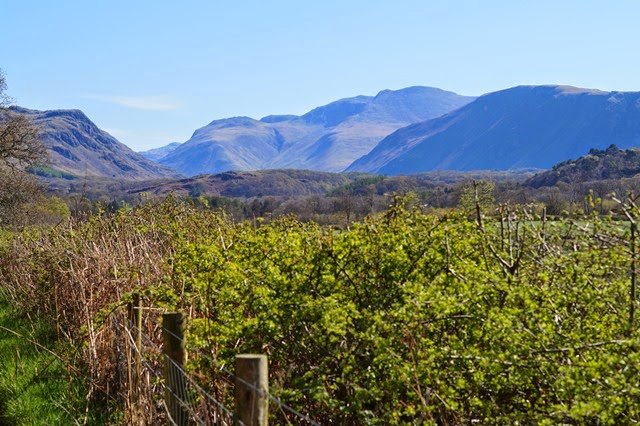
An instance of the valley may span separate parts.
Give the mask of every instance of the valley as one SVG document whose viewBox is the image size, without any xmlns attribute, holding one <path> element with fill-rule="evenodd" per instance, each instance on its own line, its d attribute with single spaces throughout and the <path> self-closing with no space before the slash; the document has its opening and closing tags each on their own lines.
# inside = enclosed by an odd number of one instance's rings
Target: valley
<svg viewBox="0 0 640 426">
<path fill-rule="evenodd" d="M 8 162 L 3 173 L 23 179 L 17 187 L 5 179 L 0 199 L 0 275 L 7 316 L 35 309 L 58 333 L 41 342 L 57 349 L 56 360 L 86 368 L 65 373 L 73 386 L 61 412 L 52 411 L 51 418 L 83 417 L 89 422 L 141 421 L 153 425 L 165 416 L 151 397 L 141 398 L 126 387 L 156 395 L 155 385 L 125 374 L 112 354 L 129 353 L 119 337 L 117 314 L 126 301 L 142 300 L 147 308 L 141 318 L 150 347 L 161 346 L 156 330 L 159 311 L 189 312 L 189 368 L 207 394 L 220 393 L 226 405 L 233 406 L 228 378 L 217 376 L 204 380 L 213 355 L 224 365 L 232 363 L 237 351 L 267 353 L 275 377 L 270 392 L 306 413 L 304 418 L 328 424 L 404 424 L 419 415 L 432 423 L 481 421 L 480 413 L 506 423 L 520 419 L 571 422 L 632 419 L 634 399 L 625 393 L 626 384 L 636 382 L 635 370 L 620 370 L 616 365 L 631 363 L 636 327 L 634 257 L 640 165 L 636 93 L 604 93 L 558 86 L 516 87 L 470 100 L 444 91 L 460 106 L 443 108 L 425 121 L 393 101 L 402 91 L 341 100 L 299 116 L 269 116 L 259 120 L 242 117 L 217 120 L 194 133 L 193 139 L 140 154 L 132 151 L 75 110 L 41 111 L 13 108 L 9 114 L 26 114 L 39 128 L 49 159 L 14 172 Z M 33 418 L 42 397 L 38 392 L 26 394 L 24 412 L 14 408 L 24 400 L 11 393 L 11 383 L 0 383 L 0 416 Z M 421 387 L 405 374 L 409 370 L 441 398 L 425 403 Z M 28 379 L 36 359 L 15 361 L 23 370 L 19 380 Z M 604 387 L 594 378 L 603 373 L 622 384 Z M 161 368 L 156 359 L 146 354 L 146 375 Z M 83 401 L 75 393 L 86 387 L 93 398 Z M 556 408 L 577 404 L 592 407 L 586 411 Z M 535 411 L 521 401 L 523 395 L 541 407 Z M 409 88 L 405 94 L 431 93 L 431 89 Z M 56 380 L 46 379 L 56 394 L 63 392 Z M 277 422 L 290 421 L 282 412 L 270 415 Z M 579 388 L 567 375 L 591 384 Z"/>
</svg>

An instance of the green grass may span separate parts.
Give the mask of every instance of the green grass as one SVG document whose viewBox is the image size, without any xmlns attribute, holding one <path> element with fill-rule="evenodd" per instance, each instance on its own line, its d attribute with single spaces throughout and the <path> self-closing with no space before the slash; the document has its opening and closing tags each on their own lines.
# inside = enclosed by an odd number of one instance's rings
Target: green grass
<svg viewBox="0 0 640 426">
<path fill-rule="evenodd" d="M 16 312 L 1 293 L 0 296 L 0 425 L 74 425 L 78 419 L 82 424 L 82 417 L 74 414 L 73 402 L 78 400 L 79 389 L 77 381 L 72 378 L 63 362 L 46 349 L 55 353 L 64 350 L 64 346 L 58 342 L 49 324 L 41 319 L 34 319 Z"/>
</svg>

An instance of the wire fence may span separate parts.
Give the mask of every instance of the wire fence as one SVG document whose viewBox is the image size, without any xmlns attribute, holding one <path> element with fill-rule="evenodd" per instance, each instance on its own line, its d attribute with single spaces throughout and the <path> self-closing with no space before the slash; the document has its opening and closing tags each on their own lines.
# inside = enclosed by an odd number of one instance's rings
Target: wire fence
<svg viewBox="0 0 640 426">
<path fill-rule="evenodd" d="M 296 424 L 308 424 L 314 426 L 320 426 L 319 424 L 306 415 L 285 404 L 277 398 L 269 393 L 266 394 L 267 398 L 279 408 L 283 413 L 288 424 L 292 424 L 286 416 L 293 416 L 296 421 Z M 261 392 L 261 389 L 259 389 L 250 383 L 237 376 L 223 365 L 221 365 L 212 358 L 206 355 L 200 355 L 207 359 L 215 365 L 222 371 L 232 377 L 237 381 L 256 392 Z"/>
<path fill-rule="evenodd" d="M 230 409 L 207 392 L 199 385 L 186 373 L 182 367 L 169 357 L 165 355 L 165 361 L 168 365 L 169 377 L 167 382 L 178 384 L 175 389 L 165 385 L 166 392 L 170 394 L 170 398 L 164 398 L 167 402 L 171 401 L 178 406 L 179 410 L 173 410 L 169 406 L 169 411 L 177 411 L 187 416 L 190 421 L 200 425 L 216 425 L 225 426 L 234 424 L 234 414 Z M 235 424 L 243 425 L 244 423 L 238 420 Z M 182 424 L 176 421 L 175 424 Z"/>
<path fill-rule="evenodd" d="M 243 386 L 262 398 L 266 398 L 271 405 L 272 417 L 277 419 L 278 424 L 289 424 L 319 426 L 319 424 L 307 415 L 291 407 L 269 393 L 268 389 L 262 389 L 239 376 L 207 354 L 197 353 L 196 357 L 205 359 L 213 368 L 216 375 L 215 385 L 196 372 L 189 374 L 181 363 L 172 358 L 165 348 L 167 335 L 186 346 L 185 338 L 166 327 L 150 314 L 148 310 L 139 330 L 134 321 L 122 312 L 113 312 L 109 319 L 114 338 L 114 353 L 117 358 L 116 369 L 114 373 L 114 388 L 125 408 L 127 424 L 169 424 L 180 426 L 188 424 L 228 426 L 245 424 L 236 412 L 237 404 L 234 398 L 234 387 Z"/>
<path fill-rule="evenodd" d="M 162 362 L 162 349 L 156 342 L 157 340 L 150 337 L 145 333 L 138 333 L 141 337 L 140 341 L 136 342 L 137 329 L 123 314 L 113 313 L 110 318 L 110 325 L 114 331 L 112 345 L 116 359 L 115 370 L 112 381 L 116 396 L 124 405 L 128 424 L 141 424 L 167 423 L 167 414 L 163 399 L 159 396 L 164 394 L 164 382 Z"/>
</svg>

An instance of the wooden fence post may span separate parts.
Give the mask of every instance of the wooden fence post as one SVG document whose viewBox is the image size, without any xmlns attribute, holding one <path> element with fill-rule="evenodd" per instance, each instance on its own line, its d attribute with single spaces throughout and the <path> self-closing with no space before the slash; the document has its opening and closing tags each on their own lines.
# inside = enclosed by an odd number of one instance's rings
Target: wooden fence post
<svg viewBox="0 0 640 426">
<path fill-rule="evenodd" d="M 129 370 L 129 376 L 128 374 L 130 393 L 133 401 L 135 401 L 135 409 L 139 409 L 139 394 L 141 375 L 142 328 L 142 314 L 140 294 L 134 292 L 132 302 L 128 304 L 128 318 L 129 322 L 127 326 L 131 335 L 133 342 L 133 346 L 130 350 L 129 360 L 133 359 L 134 368 L 131 372 L 131 365 L 128 366 Z"/>
<path fill-rule="evenodd" d="M 241 421 L 244 426 L 267 426 L 268 422 L 268 361 L 266 355 L 242 354 L 236 356 L 235 387 L 236 420 Z"/>
<path fill-rule="evenodd" d="M 164 362 L 164 375 L 165 383 L 167 388 L 165 392 L 165 402 L 168 409 L 168 413 L 171 419 L 168 419 L 168 424 L 174 424 L 179 426 L 188 425 L 188 412 L 182 401 L 186 401 L 185 383 L 182 372 L 176 370 L 170 360 L 172 360 L 182 368 L 185 365 L 187 356 L 185 347 L 184 332 L 184 325 L 185 317 L 183 313 L 167 313 L 163 315 L 163 352 L 166 356 Z"/>
<path fill-rule="evenodd" d="M 132 301 L 129 305 L 129 311 L 128 316 L 129 320 L 135 328 L 135 334 L 133 335 L 135 346 L 138 350 L 139 354 L 142 344 L 141 345 L 142 335 L 142 311 L 140 294 L 134 292 Z M 138 356 L 137 363 L 140 357 Z"/>
</svg>

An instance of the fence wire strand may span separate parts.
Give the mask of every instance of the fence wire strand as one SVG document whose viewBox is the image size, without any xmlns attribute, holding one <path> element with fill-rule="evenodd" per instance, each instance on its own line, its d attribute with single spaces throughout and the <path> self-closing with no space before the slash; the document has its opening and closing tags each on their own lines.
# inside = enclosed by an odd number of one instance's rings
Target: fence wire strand
<svg viewBox="0 0 640 426">
<path fill-rule="evenodd" d="M 128 374 L 127 379 L 132 380 L 132 369 L 136 364 L 135 358 L 139 360 L 140 371 L 135 372 L 137 383 L 128 383 L 129 392 L 138 397 L 137 401 L 127 401 L 131 405 L 144 401 L 143 407 L 131 407 L 131 411 L 137 411 L 132 416 L 139 419 L 144 417 L 155 422 L 163 419 L 177 426 L 184 423 L 180 416 L 186 416 L 189 424 L 230 426 L 243 424 L 234 414 L 233 410 L 198 384 L 193 377 L 186 372 L 182 366 L 163 352 L 161 346 L 156 342 L 160 340 L 159 332 L 165 333 L 184 343 L 184 338 L 163 327 L 152 317 L 145 318 L 155 339 L 141 330 L 140 333 L 141 347 L 137 348 L 136 339 L 138 331 L 136 325 L 124 315 L 111 315 L 114 327 L 124 337 L 125 343 L 124 351 L 116 351 L 123 369 Z M 277 407 L 287 424 L 307 424 L 314 426 L 320 425 L 306 415 L 282 402 L 281 400 L 267 392 L 266 397 Z M 264 395 L 264 391 L 239 377 L 225 366 L 206 354 L 198 353 L 199 356 L 209 361 L 217 370 L 226 374 L 231 379 L 231 383 L 237 381 L 259 394 Z M 172 412 L 179 413 L 176 419 L 171 417 Z M 286 417 L 294 416 L 293 423 Z M 145 398 L 140 397 L 144 393 Z"/>
<path fill-rule="evenodd" d="M 280 410 L 285 411 L 303 421 L 313 426 L 321 426 L 308 416 L 289 406 L 273 395 L 269 392 L 267 392 L 267 396 L 270 401 L 277 405 Z M 260 394 L 264 392 L 252 384 L 239 377 L 223 365 L 220 364 L 210 356 L 200 353 L 200 356 L 208 360 L 220 370 L 224 372 L 234 379 L 239 381 L 249 388 Z M 163 327 L 163 331 L 180 341 L 185 343 L 185 340 L 171 331 Z"/>
<path fill-rule="evenodd" d="M 284 403 L 281 400 L 274 396 L 269 392 L 267 392 L 268 399 L 275 404 L 282 410 L 287 412 L 313 426 L 320 426 L 319 424 L 306 415 L 298 411 Z M 261 389 L 239 377 L 223 365 L 220 364 L 211 357 L 201 353 L 201 356 L 207 359 L 215 365 L 222 371 L 251 389 L 260 394 L 264 393 Z"/>
<path fill-rule="evenodd" d="M 233 412 L 222 403 L 208 393 L 189 376 L 179 364 L 169 357 L 165 355 L 165 361 L 169 367 L 170 383 L 178 384 L 176 391 L 165 385 L 168 390 L 177 401 L 181 407 L 188 411 L 191 419 L 202 425 L 209 425 L 213 424 L 220 425 L 229 425 L 233 424 L 234 418 Z M 237 422 L 242 425 L 240 421 Z"/>
</svg>

